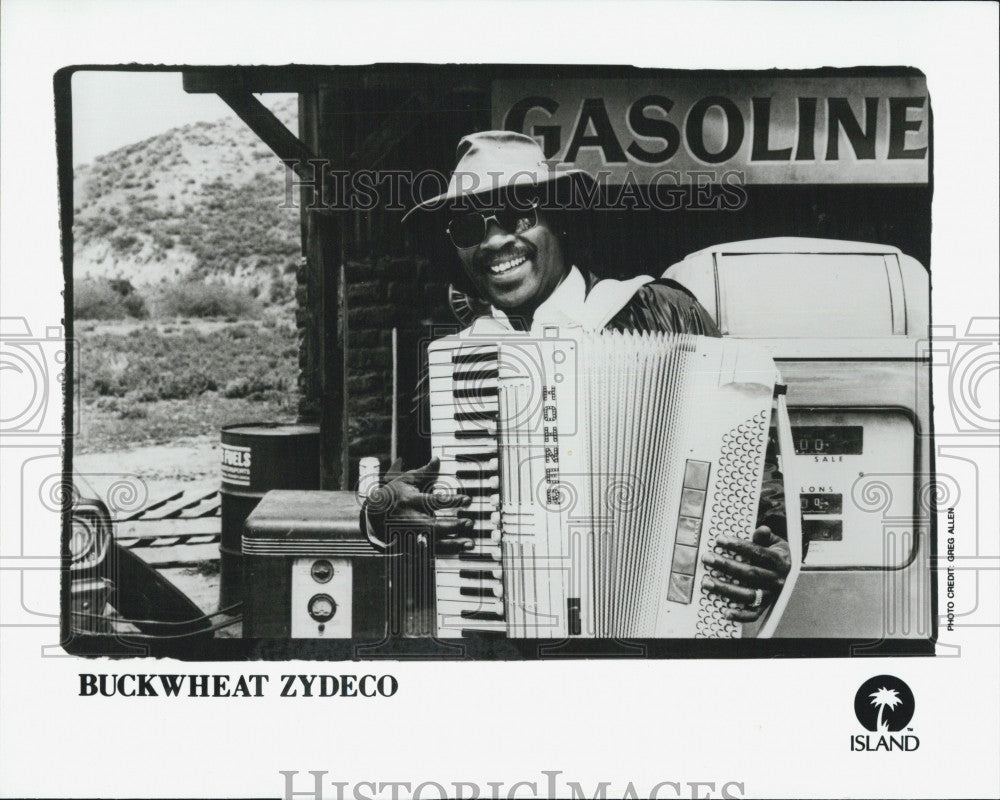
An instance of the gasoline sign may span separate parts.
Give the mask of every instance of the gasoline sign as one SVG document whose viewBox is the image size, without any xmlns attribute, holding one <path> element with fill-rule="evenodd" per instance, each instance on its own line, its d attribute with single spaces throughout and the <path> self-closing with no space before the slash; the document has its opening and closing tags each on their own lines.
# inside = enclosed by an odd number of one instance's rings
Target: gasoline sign
<svg viewBox="0 0 1000 800">
<path fill-rule="evenodd" d="M 927 183 L 929 170 L 930 106 L 923 75 L 895 77 L 786 77 L 779 73 L 732 73 L 633 79 L 499 80 L 492 85 L 493 126 L 526 134 L 538 140 L 547 158 L 581 167 L 602 181 L 613 184 L 670 182 L 695 183 L 709 170 L 718 176 L 736 172 L 748 184 L 812 183 Z"/>
</svg>

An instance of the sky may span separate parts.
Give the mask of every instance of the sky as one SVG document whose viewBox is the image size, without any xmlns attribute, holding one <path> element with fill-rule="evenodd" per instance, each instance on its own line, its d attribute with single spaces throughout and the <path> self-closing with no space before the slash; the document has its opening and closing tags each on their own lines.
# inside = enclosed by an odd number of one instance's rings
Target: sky
<svg viewBox="0 0 1000 800">
<path fill-rule="evenodd" d="M 96 157 L 122 146 L 146 139 L 171 128 L 199 121 L 208 121 L 235 115 L 223 101 L 214 94 L 189 94 L 183 90 L 181 72 L 141 72 L 77 71 L 72 77 L 73 129 L 73 166 L 91 162 Z M 289 95 L 270 94 L 261 97 L 266 106 Z"/>
</svg>

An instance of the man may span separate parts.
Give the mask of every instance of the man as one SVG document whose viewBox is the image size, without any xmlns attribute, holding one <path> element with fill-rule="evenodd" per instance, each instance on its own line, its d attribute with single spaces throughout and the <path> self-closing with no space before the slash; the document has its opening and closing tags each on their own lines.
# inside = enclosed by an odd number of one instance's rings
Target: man
<svg viewBox="0 0 1000 800">
<path fill-rule="evenodd" d="M 641 332 L 666 332 L 721 336 L 712 319 L 694 297 L 676 283 L 642 276 L 630 281 L 600 281 L 571 264 L 566 257 L 566 244 L 540 200 L 543 190 L 571 180 L 587 180 L 581 170 L 556 170 L 546 163 L 540 147 L 528 136 L 506 131 L 488 131 L 465 136 L 458 146 L 458 163 L 445 193 L 420 203 L 415 210 L 449 211 L 448 233 L 463 268 L 480 299 L 489 304 L 491 315 L 509 326 L 526 330 L 535 322 L 578 324 L 589 328 Z M 792 566 L 785 538 L 783 498 L 780 479 L 769 465 L 752 542 L 719 536 L 717 542 L 733 556 L 706 555 L 703 560 L 726 579 L 705 578 L 703 587 L 731 600 L 727 617 L 740 622 L 755 622 L 774 599 Z M 418 469 L 400 473 L 394 464 L 378 502 L 366 507 L 365 516 L 374 540 L 383 541 L 387 530 L 414 529 L 430 534 L 439 555 L 472 549 L 471 520 L 435 517 L 433 508 L 461 509 L 472 501 L 465 495 L 443 498 L 428 493 L 440 469 L 436 458 Z"/>
</svg>

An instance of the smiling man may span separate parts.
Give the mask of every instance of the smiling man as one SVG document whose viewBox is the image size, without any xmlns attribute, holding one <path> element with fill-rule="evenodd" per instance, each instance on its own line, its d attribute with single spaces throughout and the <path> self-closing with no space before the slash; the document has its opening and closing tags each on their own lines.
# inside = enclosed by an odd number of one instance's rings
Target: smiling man
<svg viewBox="0 0 1000 800">
<path fill-rule="evenodd" d="M 413 211 L 448 214 L 446 230 L 464 270 L 491 315 L 506 326 L 526 330 L 539 323 L 578 325 L 589 330 L 677 333 L 721 336 L 710 316 L 688 291 L 672 281 L 642 276 L 625 281 L 602 280 L 577 268 L 566 257 L 568 242 L 557 221 L 570 210 L 548 211 L 551 191 L 575 181 L 592 181 L 582 170 L 559 169 L 546 162 L 540 147 L 529 137 L 509 131 L 486 131 L 463 137 L 458 148 L 458 162 L 445 193 L 421 202 Z M 769 454 L 758 512 L 758 525 L 751 542 L 721 537 L 717 539 L 734 557 L 706 556 L 706 562 L 727 578 L 705 586 L 730 600 L 729 618 L 747 623 L 758 619 L 776 595 L 790 569 L 781 478 Z M 471 549 L 471 519 L 435 517 L 433 508 L 462 508 L 472 501 L 462 494 L 445 500 L 429 494 L 440 467 L 434 458 L 418 469 L 402 473 L 398 463 L 391 467 L 378 503 L 367 504 L 363 514 L 373 542 L 384 542 L 387 531 L 411 530 L 425 533 L 439 555 Z"/>
</svg>

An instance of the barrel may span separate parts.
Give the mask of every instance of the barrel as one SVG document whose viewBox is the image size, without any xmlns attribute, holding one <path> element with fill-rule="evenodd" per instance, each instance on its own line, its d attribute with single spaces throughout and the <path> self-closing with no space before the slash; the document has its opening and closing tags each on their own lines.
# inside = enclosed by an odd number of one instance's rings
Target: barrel
<svg viewBox="0 0 1000 800">
<path fill-rule="evenodd" d="M 309 490 L 319 488 L 319 426 L 291 423 L 252 423 L 225 425 L 221 430 L 222 461 L 221 476 L 220 607 L 225 607 L 244 600 L 242 541 L 244 522 L 266 492 L 275 489 Z"/>
</svg>

